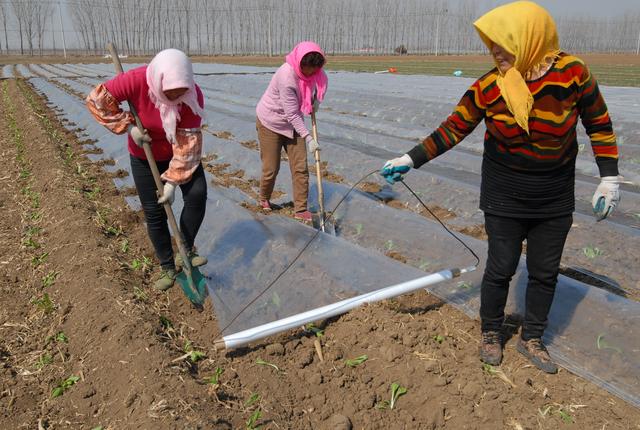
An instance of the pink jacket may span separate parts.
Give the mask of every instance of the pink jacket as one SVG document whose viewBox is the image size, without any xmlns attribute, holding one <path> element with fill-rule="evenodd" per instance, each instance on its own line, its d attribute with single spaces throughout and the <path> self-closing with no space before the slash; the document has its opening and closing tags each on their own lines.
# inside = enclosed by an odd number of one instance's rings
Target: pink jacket
<svg viewBox="0 0 640 430">
<path fill-rule="evenodd" d="M 260 100 L 256 109 L 257 117 L 264 126 L 273 131 L 286 137 L 293 138 L 295 130 L 299 136 L 304 138 L 310 133 L 304 123 L 303 116 L 300 108 L 301 104 L 301 100 L 298 93 L 298 78 L 294 70 L 288 63 L 284 63 L 276 72 L 272 78 L 270 84 Z"/>
</svg>

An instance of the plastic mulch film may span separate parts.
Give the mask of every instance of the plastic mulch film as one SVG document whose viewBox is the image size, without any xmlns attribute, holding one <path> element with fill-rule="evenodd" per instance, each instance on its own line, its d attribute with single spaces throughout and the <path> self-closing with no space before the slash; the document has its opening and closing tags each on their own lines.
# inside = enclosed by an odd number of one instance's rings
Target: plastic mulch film
<svg viewBox="0 0 640 430">
<path fill-rule="evenodd" d="M 412 212 L 393 209 L 356 190 L 336 213 L 340 238 L 322 234 L 284 276 L 237 319 L 225 334 L 268 322 L 365 292 L 371 291 L 446 268 L 467 266 L 474 260 L 434 222 Z M 210 259 L 202 272 L 209 276 L 210 293 L 220 326 L 226 326 L 294 257 L 315 231 L 288 218 L 253 213 L 239 204 L 253 200 L 236 188 L 210 187 L 208 191 L 207 214 L 197 241 L 198 249 Z M 546 334 L 551 354 L 569 370 L 592 381 L 633 404 L 640 407 L 640 304 L 561 276 L 559 280 Z M 105 151 L 94 158 L 113 158 L 117 164 L 108 168 L 129 170 L 128 154 L 123 136 L 115 136 L 94 122 L 81 101 L 44 79 L 31 79 L 32 84 L 49 99 L 51 106 L 65 109 L 61 115 L 85 130 L 86 135 L 98 141 L 95 145 Z M 473 317 L 478 317 L 480 269 L 453 281 L 439 284 L 430 289 L 436 295 L 452 303 Z M 246 178 L 259 174 L 259 158 L 255 151 L 205 133 L 205 150 L 216 153 L 220 162 L 244 171 Z M 219 126 L 226 127 L 237 122 L 237 133 L 255 137 L 255 127 L 235 111 L 236 107 L 218 101 L 212 105 L 214 113 L 224 111 L 230 122 Z M 523 259 L 513 281 L 511 310 L 520 310 L 527 275 Z M 332 207 L 348 188 L 345 184 L 326 184 L 327 207 Z M 484 262 L 486 251 L 485 242 L 464 237 Z M 278 185 L 288 192 L 288 166 L 283 165 Z M 352 168 L 367 171 L 377 161 L 375 154 L 369 157 L 371 164 Z M 131 184 L 131 178 L 124 178 L 116 185 L 123 186 Z M 408 262 L 404 264 L 387 258 L 384 254 Z M 397 188 L 383 191 L 391 194 L 397 192 Z M 208 184 L 216 178 L 207 174 Z M 180 210 L 178 197 L 174 210 Z M 309 200 L 314 201 L 315 186 Z M 331 80 L 340 82 L 337 73 Z"/>
</svg>

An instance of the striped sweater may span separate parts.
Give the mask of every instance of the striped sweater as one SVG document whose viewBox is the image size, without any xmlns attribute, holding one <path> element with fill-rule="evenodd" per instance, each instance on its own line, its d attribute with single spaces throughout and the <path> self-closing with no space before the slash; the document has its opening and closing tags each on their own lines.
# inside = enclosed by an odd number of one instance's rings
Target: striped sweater
<svg viewBox="0 0 640 430">
<path fill-rule="evenodd" d="M 577 57 L 562 53 L 546 74 L 539 79 L 526 82 L 535 100 L 529 118 L 530 135 L 519 127 L 501 95 L 497 83 L 498 71 L 494 69 L 476 81 L 466 92 L 452 114 L 432 134 L 409 152 L 416 168 L 452 148 L 468 135 L 484 119 L 486 127 L 484 146 L 480 208 L 495 215 L 529 217 L 550 217 L 568 214 L 574 211 L 574 190 L 575 162 L 578 151 L 576 128 L 579 116 L 590 138 L 592 148 L 601 176 L 614 176 L 618 174 L 616 139 L 604 100 L 599 90 L 596 80 L 590 73 L 586 65 Z"/>
</svg>

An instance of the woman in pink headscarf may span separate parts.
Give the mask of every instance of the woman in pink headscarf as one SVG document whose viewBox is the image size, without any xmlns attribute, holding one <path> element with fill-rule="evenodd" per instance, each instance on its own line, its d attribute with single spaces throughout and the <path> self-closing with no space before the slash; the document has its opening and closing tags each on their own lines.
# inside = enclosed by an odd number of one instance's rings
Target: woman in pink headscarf
<svg viewBox="0 0 640 430">
<path fill-rule="evenodd" d="M 308 186 L 309 177 L 306 150 L 312 153 L 319 147 L 305 125 L 303 115 L 308 115 L 316 111 L 326 92 L 328 79 L 322 68 L 326 61 L 322 48 L 313 42 L 300 42 L 286 57 L 286 61 L 273 76 L 267 89 L 257 105 L 257 127 L 262 163 L 262 174 L 260 186 L 260 205 L 265 212 L 271 211 L 272 207 L 270 200 L 280 166 L 280 156 L 283 148 L 287 154 L 292 175 L 295 218 L 310 223 L 313 217 L 307 208 Z"/>
<path fill-rule="evenodd" d="M 206 264 L 206 259 L 197 255 L 194 246 L 194 241 L 205 214 L 206 202 L 206 181 L 200 160 L 202 147 L 201 121 L 204 116 L 204 99 L 200 88 L 195 84 L 191 62 L 183 52 L 175 49 L 167 49 L 157 54 L 149 64 L 133 69 L 97 86 L 87 97 L 86 106 L 98 122 L 117 134 L 127 133 L 132 174 L 145 216 L 149 235 L 162 269 L 155 286 L 162 291 L 172 287 L 176 274 L 176 265 L 165 213 L 161 205 L 165 202 L 173 202 L 176 185 L 181 187 L 184 205 L 180 220 L 180 226 L 193 267 Z M 158 199 L 155 182 L 143 149 L 143 142 L 150 142 L 153 155 L 165 183 L 163 195 Z M 141 130 L 137 127 L 131 113 L 120 108 L 120 104 L 127 100 L 135 107 L 145 129 Z"/>
</svg>

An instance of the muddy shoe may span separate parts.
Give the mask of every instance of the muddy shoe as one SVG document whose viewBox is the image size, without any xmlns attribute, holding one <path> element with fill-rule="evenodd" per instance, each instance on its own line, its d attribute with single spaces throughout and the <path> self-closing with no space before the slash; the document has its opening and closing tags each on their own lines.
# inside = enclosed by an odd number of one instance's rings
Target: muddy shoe
<svg viewBox="0 0 640 430">
<path fill-rule="evenodd" d="M 482 339 L 480 349 L 480 357 L 482 362 L 495 366 L 500 365 L 503 353 L 502 350 L 502 337 L 499 331 L 486 331 L 482 333 Z"/>
<path fill-rule="evenodd" d="M 303 221 L 304 222 L 310 224 L 312 223 L 312 215 L 310 211 L 306 210 L 304 211 L 300 211 L 295 213 L 294 218 L 297 220 Z"/>
<path fill-rule="evenodd" d="M 208 262 L 207 258 L 199 255 L 195 252 L 188 253 L 193 267 L 197 267 L 202 266 L 208 263 Z"/>
<path fill-rule="evenodd" d="M 192 267 L 197 267 L 205 265 L 208 261 L 206 257 L 200 256 L 194 251 L 189 251 L 188 256 Z M 183 265 L 182 255 L 178 254 L 175 259 L 175 263 L 176 267 L 181 268 Z"/>
<path fill-rule="evenodd" d="M 531 363 L 541 370 L 547 373 L 553 374 L 557 373 L 558 369 L 557 365 L 552 361 L 546 348 L 540 338 L 534 338 L 527 341 L 520 339 L 517 344 L 517 350 L 531 361 Z"/>
<path fill-rule="evenodd" d="M 162 269 L 159 277 L 155 283 L 154 288 L 161 291 L 165 291 L 169 289 L 173 286 L 177 273 L 175 269 Z"/>
</svg>

